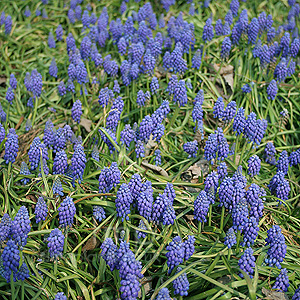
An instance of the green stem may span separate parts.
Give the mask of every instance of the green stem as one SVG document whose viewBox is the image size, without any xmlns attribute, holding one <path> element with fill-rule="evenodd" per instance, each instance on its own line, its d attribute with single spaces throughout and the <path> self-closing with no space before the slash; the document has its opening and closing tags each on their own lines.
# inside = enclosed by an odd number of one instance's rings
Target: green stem
<svg viewBox="0 0 300 300">
<path fill-rule="evenodd" d="M 228 252 L 228 256 L 227 257 L 228 261 L 230 261 L 231 253 L 231 249 L 229 247 Z"/>
<path fill-rule="evenodd" d="M 221 217 L 220 226 L 220 230 L 223 231 L 224 221 L 225 210 L 225 206 L 224 205 L 222 206 Z"/>
<path fill-rule="evenodd" d="M 24 300 L 25 292 L 24 285 L 24 281 L 22 281 L 21 286 L 21 300 Z"/>
<path fill-rule="evenodd" d="M 5 130 L 6 132 L 8 128 L 9 119 L 10 105 L 9 103 L 6 117 Z"/>
<path fill-rule="evenodd" d="M 212 205 L 210 205 L 209 208 L 209 223 L 208 221 L 209 226 L 211 226 L 212 216 Z"/>
<path fill-rule="evenodd" d="M 241 231 L 239 230 L 238 230 L 237 237 L 237 243 L 236 252 L 236 256 L 239 252 L 240 242 L 241 235 Z"/>
<path fill-rule="evenodd" d="M 11 270 L 10 280 L 11 290 L 11 294 L 12 298 L 10 299 L 14 300 L 15 298 L 15 289 L 13 277 L 13 273 Z"/>
<path fill-rule="evenodd" d="M 172 118 L 169 124 L 167 131 L 168 132 L 171 128 L 175 122 L 175 121 L 177 118 L 180 108 L 181 107 L 177 106 Z"/>
<path fill-rule="evenodd" d="M 200 222 L 199 221 L 198 228 L 198 234 L 202 233 L 201 232 L 202 223 Z"/>
<path fill-rule="evenodd" d="M 87 114 L 90 120 L 92 120 L 92 117 L 90 112 L 90 108 L 88 104 L 85 92 L 84 85 L 82 88 L 82 92 L 84 100 L 84 104 L 85 104 L 87 110 Z"/>
<path fill-rule="evenodd" d="M 32 119 L 32 128 L 35 122 L 37 112 L 38 104 L 38 99 L 40 98 L 36 97 L 34 100 L 34 111 Z"/>
<path fill-rule="evenodd" d="M 240 135 L 238 135 L 237 138 L 235 146 L 234 157 L 233 162 L 235 165 L 236 159 L 236 157 L 239 144 Z"/>
</svg>

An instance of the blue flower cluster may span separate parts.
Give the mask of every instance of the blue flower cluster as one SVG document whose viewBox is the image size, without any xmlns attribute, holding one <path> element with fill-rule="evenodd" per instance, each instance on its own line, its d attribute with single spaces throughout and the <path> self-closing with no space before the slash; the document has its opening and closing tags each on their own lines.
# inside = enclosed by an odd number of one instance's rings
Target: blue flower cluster
<svg viewBox="0 0 300 300">
<path fill-rule="evenodd" d="M 46 219 L 48 212 L 48 208 L 46 203 L 43 197 L 39 197 L 35 208 L 36 222 L 37 223 L 41 222 L 39 221 L 44 221 Z"/>
<path fill-rule="evenodd" d="M 272 226 L 267 232 L 268 233 L 267 237 L 265 241 L 269 247 L 267 254 L 268 255 L 265 261 L 269 266 L 274 266 L 274 264 L 277 268 L 281 269 L 281 263 L 285 257 L 286 253 L 287 245 L 286 247 L 284 235 L 281 232 L 281 228 L 277 225 Z"/>
<path fill-rule="evenodd" d="M 73 220 L 76 212 L 76 208 L 72 198 L 68 196 L 66 196 L 66 197 L 62 202 L 59 208 L 58 207 L 59 222 L 62 227 L 72 226 L 73 224 Z"/>
<path fill-rule="evenodd" d="M 253 249 L 248 247 L 242 255 L 238 262 L 239 268 L 251 277 L 249 278 L 253 278 L 253 276 L 255 265 L 255 258 L 253 255 Z M 244 276 L 241 272 L 239 276 L 243 278 Z"/>
<path fill-rule="evenodd" d="M 63 252 L 64 244 L 64 240 L 65 238 L 62 232 L 57 228 L 56 228 L 52 230 L 48 238 L 47 239 L 47 244 L 49 251 L 50 258 L 56 260 L 60 257 L 62 256 Z"/>
</svg>

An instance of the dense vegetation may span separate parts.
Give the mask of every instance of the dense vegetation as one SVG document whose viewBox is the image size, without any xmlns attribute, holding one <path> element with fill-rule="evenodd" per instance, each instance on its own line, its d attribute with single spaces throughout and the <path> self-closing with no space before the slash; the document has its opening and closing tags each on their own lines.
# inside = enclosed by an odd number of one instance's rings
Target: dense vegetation
<svg viewBox="0 0 300 300">
<path fill-rule="evenodd" d="M 7 299 L 230 299 L 235 297 L 245 299 L 287 297 L 300 300 L 299 237 L 300 226 L 299 193 L 300 134 L 299 127 L 299 53 L 300 43 L 298 31 L 300 7 L 295 1 L 198 1 L 163 0 L 159 1 L 33 0 L 13 0 L 0 3 L 0 226 L 0 299 Z"/>
</svg>

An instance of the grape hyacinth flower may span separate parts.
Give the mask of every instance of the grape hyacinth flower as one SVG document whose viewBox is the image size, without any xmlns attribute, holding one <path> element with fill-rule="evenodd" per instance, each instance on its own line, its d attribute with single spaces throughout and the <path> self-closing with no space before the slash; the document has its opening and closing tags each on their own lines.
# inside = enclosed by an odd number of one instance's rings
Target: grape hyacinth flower
<svg viewBox="0 0 300 300">
<path fill-rule="evenodd" d="M 236 116 L 234 118 L 233 125 L 232 127 L 234 132 L 236 132 L 236 135 L 239 135 L 243 133 L 244 131 L 245 125 L 246 127 L 245 111 L 243 107 L 242 107 L 238 109 L 237 112 Z"/>
<path fill-rule="evenodd" d="M 20 258 L 19 254 L 19 250 L 17 245 L 15 241 L 10 239 L 7 243 L 2 253 L 1 257 L 4 269 L 4 276 L 6 280 L 9 284 L 10 281 L 12 271 L 13 273 L 17 273 L 19 265 Z"/>
<path fill-rule="evenodd" d="M 57 228 L 56 228 L 52 230 L 48 238 L 47 239 L 47 245 L 49 250 L 49 254 L 51 259 L 56 260 L 60 257 L 62 256 L 63 252 L 64 244 L 64 240 L 65 238 L 62 232 Z"/>
<path fill-rule="evenodd" d="M 59 222 L 62 227 L 72 226 L 73 224 L 73 220 L 76 212 L 76 208 L 72 198 L 68 196 L 62 201 L 62 202 L 59 208 L 58 207 Z"/>
<path fill-rule="evenodd" d="M 276 151 L 275 147 L 273 143 L 274 142 L 268 142 L 265 147 L 264 156 L 266 163 L 268 163 L 272 165 L 275 165 L 276 161 L 275 157 Z"/>
<path fill-rule="evenodd" d="M 162 215 L 166 207 L 166 206 L 170 201 L 165 193 L 158 195 L 153 205 L 152 212 L 151 220 L 157 223 L 160 221 L 161 221 Z"/>
<path fill-rule="evenodd" d="M 253 255 L 253 249 L 251 248 L 247 248 L 239 260 L 238 264 L 241 270 L 248 274 L 250 278 L 253 278 L 253 276 L 255 265 L 255 258 Z M 239 276 L 243 278 L 244 276 L 241 272 Z"/>
<path fill-rule="evenodd" d="M 56 194 L 61 196 L 65 195 L 63 193 L 63 190 L 61 182 L 59 178 L 56 178 L 54 181 L 52 191 L 54 196 L 54 194 Z"/>
<path fill-rule="evenodd" d="M 172 272 L 173 268 L 183 262 L 184 256 L 184 250 L 182 247 L 182 241 L 180 237 L 178 236 L 177 236 L 173 238 L 173 239 L 168 245 L 166 248 L 167 252 L 166 254 L 167 260 L 167 264 L 169 268 L 169 274 Z"/>
<path fill-rule="evenodd" d="M 106 263 L 110 268 L 112 272 L 116 266 L 116 262 L 117 246 L 116 246 L 111 238 L 106 238 L 102 244 L 101 247 L 102 251 L 101 252 L 101 256 L 105 261 Z"/>
<path fill-rule="evenodd" d="M 244 234 L 243 241 L 241 244 L 241 246 L 245 246 L 249 247 L 254 244 L 254 242 L 256 239 L 258 235 L 259 227 L 258 228 L 258 223 L 255 217 L 250 217 L 247 221 L 243 229 Z"/>
<path fill-rule="evenodd" d="M 46 203 L 43 197 L 39 197 L 37 203 L 35 207 L 35 212 L 34 212 L 36 216 L 36 223 L 39 223 L 41 221 L 45 221 L 46 218 L 48 213 L 48 208 Z"/>
<path fill-rule="evenodd" d="M 6 93 L 6 97 L 5 97 L 7 101 L 8 101 L 10 105 L 12 105 L 14 98 L 15 95 L 13 89 L 10 87 L 9 86 Z"/>
<path fill-rule="evenodd" d="M 247 201 L 243 198 L 244 199 L 240 199 L 232 211 L 232 216 L 233 226 L 234 230 L 238 230 L 242 231 L 247 222 L 249 214 L 248 205 Z"/>
<path fill-rule="evenodd" d="M 12 223 L 11 229 L 12 237 L 19 246 L 22 247 L 26 245 L 27 244 L 27 240 L 28 234 L 29 233 L 31 229 L 29 216 L 27 208 L 25 206 L 21 206 L 16 215 Z"/>
<path fill-rule="evenodd" d="M 131 128 L 130 124 L 126 124 L 123 130 L 121 131 L 120 136 L 120 140 L 126 147 L 128 151 L 129 149 L 130 144 L 135 138 L 135 133 L 133 129 Z"/>
<path fill-rule="evenodd" d="M 196 240 L 194 236 L 189 235 L 187 239 L 183 243 L 184 253 L 184 259 L 187 261 L 193 254 L 195 250 L 195 246 L 194 245 Z"/>
<path fill-rule="evenodd" d="M 157 166 L 161 165 L 162 161 L 161 160 L 161 151 L 158 149 L 156 149 L 154 153 L 155 157 L 154 156 L 155 165 Z"/>
<path fill-rule="evenodd" d="M 183 150 L 188 154 L 189 154 L 188 158 L 195 157 L 196 157 L 198 149 L 198 142 L 195 140 L 191 142 L 186 142 L 183 146 Z"/>
<path fill-rule="evenodd" d="M 238 15 L 239 4 L 239 0 L 232 0 L 230 4 L 230 9 L 234 17 L 237 17 Z"/>
<path fill-rule="evenodd" d="M 63 29 L 61 24 L 59 24 L 56 29 L 56 38 L 58 41 L 62 41 L 63 39 Z"/>
<path fill-rule="evenodd" d="M 201 222 L 203 222 L 203 223 L 207 221 L 207 216 L 209 208 L 210 202 L 207 196 L 207 194 L 203 189 L 198 195 L 194 203 L 194 219 L 196 219 Z"/>
<path fill-rule="evenodd" d="M 297 150 L 292 152 L 289 157 L 289 162 L 290 166 L 294 166 L 300 163 L 300 151 L 299 149 Z M 1 138 L 0 140 L 1 142 Z"/>
<path fill-rule="evenodd" d="M 288 158 L 288 154 L 286 150 L 283 150 L 280 154 L 280 156 L 276 164 L 277 168 L 277 172 L 280 171 L 284 173 L 285 174 L 287 174 L 288 170 L 289 162 Z"/>
<path fill-rule="evenodd" d="M 49 75 L 55 78 L 57 78 L 57 74 L 58 70 L 56 63 L 55 58 L 53 58 L 49 67 Z"/>
<path fill-rule="evenodd" d="M 174 293 L 175 295 L 186 296 L 188 295 L 189 286 L 189 282 L 187 278 L 187 274 L 185 273 L 183 273 L 174 280 L 173 283 Z M 178 267 L 176 271 L 176 274 L 180 272 L 183 269 L 180 267 Z"/>
<path fill-rule="evenodd" d="M 125 184 L 125 183 L 121 185 L 117 193 L 115 203 L 116 201 L 116 206 L 117 216 L 122 218 L 122 222 L 125 220 L 123 219 L 129 220 L 129 218 L 128 216 L 130 212 L 130 207 L 133 201 L 133 199 L 129 188 L 127 184 Z"/>
<path fill-rule="evenodd" d="M 144 117 L 140 124 L 139 129 L 139 135 L 138 133 L 139 140 L 147 142 L 148 141 L 153 130 L 153 124 L 151 116 L 148 115 Z"/>
<path fill-rule="evenodd" d="M 52 31 L 49 33 L 48 40 L 48 44 L 49 48 L 56 48 L 56 45 L 54 37 Z"/>
<path fill-rule="evenodd" d="M 222 119 L 224 114 L 224 105 L 223 98 L 221 97 L 219 97 L 216 102 L 213 109 L 213 114 L 215 118 L 217 118 Z"/>
<path fill-rule="evenodd" d="M 21 165 L 20 171 L 20 175 L 31 175 L 30 171 L 26 163 L 24 162 L 22 162 Z M 24 178 L 22 179 L 21 180 L 22 184 L 24 185 L 28 184 L 31 180 L 30 178 Z"/>
<path fill-rule="evenodd" d="M 295 291 L 295 293 L 292 298 L 292 300 L 299 300 L 300 298 L 300 285 Z"/>
<path fill-rule="evenodd" d="M 150 85 L 150 89 L 152 94 L 158 93 L 157 92 L 159 88 L 159 83 L 157 77 L 153 77 L 151 82 Z"/>
<path fill-rule="evenodd" d="M 226 59 L 229 57 L 231 48 L 231 41 L 229 37 L 225 37 L 222 43 L 221 50 L 221 58 L 225 60 Z"/>
<path fill-rule="evenodd" d="M 7 239 L 8 239 L 11 233 L 11 221 L 12 223 L 10 216 L 6 213 L 5 213 L 2 218 L 0 224 L 0 245 Z"/>
<path fill-rule="evenodd" d="M 184 105 L 187 104 L 188 100 L 187 96 L 187 92 L 184 80 L 179 80 L 179 81 L 174 90 L 174 96 L 173 101 L 178 103 L 180 107 L 182 106 L 186 106 Z"/>
<path fill-rule="evenodd" d="M 65 174 L 67 170 L 68 166 L 68 159 L 66 154 L 64 150 L 60 150 L 60 151 L 56 153 L 53 163 L 53 174 Z"/>
<path fill-rule="evenodd" d="M 250 85 L 248 84 L 244 84 L 241 89 L 243 92 L 244 93 L 250 93 L 252 89 Z"/>
<path fill-rule="evenodd" d="M 176 214 L 174 209 L 172 205 L 170 204 L 168 204 L 163 212 L 162 217 L 162 221 L 163 225 L 173 225 L 176 218 Z"/>
<path fill-rule="evenodd" d="M 228 248 L 229 249 L 234 245 L 237 243 L 236 238 L 236 237 L 233 227 L 232 227 L 230 228 L 229 228 L 226 234 L 224 243 Z"/>
<path fill-rule="evenodd" d="M 261 167 L 261 162 L 260 158 L 256 155 L 254 155 L 250 157 L 248 161 L 248 174 L 252 177 L 258 175 Z"/>
<path fill-rule="evenodd" d="M 100 222 L 106 218 L 105 210 L 104 210 L 102 206 L 96 205 L 94 206 L 93 207 L 93 215 L 98 222 Z"/>
<path fill-rule="evenodd" d="M 223 113 L 223 121 L 226 123 L 230 122 L 234 117 L 236 113 L 236 102 L 234 101 L 230 101 L 232 102 L 229 102 L 227 106 L 226 107 L 226 108 Z"/>
<path fill-rule="evenodd" d="M 57 87 L 58 91 L 58 93 L 62 98 L 65 94 L 66 95 L 67 90 L 66 89 L 65 85 L 63 81 L 61 81 Z"/>
<path fill-rule="evenodd" d="M 83 175 L 85 169 L 86 161 L 87 161 L 83 146 L 81 144 L 77 144 L 75 147 L 75 150 L 73 155 L 71 159 L 71 167 L 73 175 L 73 184 L 77 178 L 78 180 L 78 182 L 81 183 Z"/>
<path fill-rule="evenodd" d="M 249 26 L 248 27 L 248 43 L 255 44 L 256 42 L 259 31 L 259 23 L 257 18 L 253 18 L 251 21 Z"/>
<path fill-rule="evenodd" d="M 137 204 L 137 207 L 140 215 L 149 220 L 151 219 L 152 207 L 154 199 L 153 198 L 153 191 L 152 184 L 150 181 L 146 181 L 144 184 L 140 185 L 141 183 L 140 181 L 136 181 L 140 179 L 141 178 L 135 177 L 136 182 L 134 183 L 134 180 L 130 185 L 130 191 L 132 191 L 135 198 L 134 199 Z M 134 185 L 138 189 L 134 190 Z"/>
<path fill-rule="evenodd" d="M 28 278 L 30 277 L 30 275 L 29 270 L 25 262 L 23 262 L 23 263 L 19 269 L 18 272 L 13 274 L 13 280 L 15 281 L 19 280 L 23 281 Z"/>
<path fill-rule="evenodd" d="M 217 167 L 217 171 L 219 180 L 223 181 L 223 180 L 227 175 L 228 174 L 227 170 L 227 166 L 225 162 L 221 162 L 219 166 Z"/>
<path fill-rule="evenodd" d="M 266 193 L 264 189 L 259 187 L 256 183 L 252 183 L 246 192 L 246 200 L 248 204 L 250 207 L 249 216 L 251 217 L 255 217 L 258 223 L 259 219 L 263 216 L 263 211 L 264 207 L 263 200 L 265 200 L 264 195 L 265 197 Z"/>
<path fill-rule="evenodd" d="M 287 247 L 285 243 L 285 238 L 281 231 L 281 228 L 277 225 L 275 225 L 267 231 L 266 245 L 270 247 L 269 248 L 267 254 L 267 258 L 265 258 L 265 262 L 270 266 L 274 266 L 274 264 L 277 268 L 281 269 L 281 263 L 285 257 Z"/>
<path fill-rule="evenodd" d="M 273 79 L 270 83 L 267 88 L 268 99 L 273 100 L 274 100 L 276 96 L 278 91 L 278 87 L 275 79 Z"/>
<path fill-rule="evenodd" d="M 28 6 L 27 5 L 24 12 L 24 16 L 28 18 L 29 17 L 31 16 L 31 12 Z"/>
<path fill-rule="evenodd" d="M 54 300 L 67 300 L 67 298 L 64 294 L 63 292 L 58 292 L 55 296 Z"/>
<path fill-rule="evenodd" d="M 205 43 L 211 41 L 213 39 L 214 35 L 212 22 L 211 18 L 208 18 L 203 29 L 203 33 L 202 38 Z"/>
<path fill-rule="evenodd" d="M 200 49 L 198 49 L 195 53 L 192 59 L 192 68 L 198 69 L 199 71 L 201 64 L 202 54 Z"/>
<path fill-rule="evenodd" d="M 9 85 L 10 83 L 11 88 L 15 90 L 17 87 L 17 81 L 14 74 L 12 73 L 10 76 Z"/>
<path fill-rule="evenodd" d="M 145 148 L 144 144 L 141 140 L 137 140 L 136 145 L 135 151 L 136 153 L 137 158 L 141 157 L 141 158 L 145 156 Z"/>
<path fill-rule="evenodd" d="M 220 185 L 219 192 L 220 207 L 221 206 L 223 206 L 231 211 L 235 206 L 233 200 L 234 191 L 233 180 L 229 177 L 225 177 L 225 178 Z"/>
<path fill-rule="evenodd" d="M 33 93 L 34 98 L 39 97 L 40 97 L 42 90 L 43 83 L 42 82 L 42 75 L 35 69 L 31 72 L 30 81 L 30 87 L 29 91 Z"/>
<path fill-rule="evenodd" d="M 145 238 L 147 235 L 147 233 L 139 230 L 136 230 L 137 235 L 138 239 L 143 238 Z M 140 220 L 138 228 L 143 230 L 147 230 L 147 228 L 143 220 Z"/>
<path fill-rule="evenodd" d="M 272 289 L 279 290 L 281 292 L 287 292 L 289 285 L 289 279 L 287 271 L 287 269 L 285 268 L 281 270 L 279 276 L 277 277 L 273 286 Z"/>
<path fill-rule="evenodd" d="M 80 100 L 79 99 L 75 101 L 71 110 L 71 115 L 73 120 L 79 124 L 80 122 L 81 117 L 82 113 L 82 104 Z"/>
<path fill-rule="evenodd" d="M 213 161 L 216 157 L 218 143 L 216 134 L 212 133 L 209 136 L 204 148 L 204 156 L 207 161 L 211 161 L 212 165 L 213 163 Z"/>
<path fill-rule="evenodd" d="M 35 137 L 33 141 L 28 152 L 29 160 L 29 161 L 31 165 L 31 170 L 35 170 L 39 165 L 40 161 L 41 158 L 47 160 L 48 160 L 48 151 L 45 145 L 46 144 L 41 143 L 40 139 L 39 137 Z"/>
<path fill-rule="evenodd" d="M 8 15 L 5 20 L 5 25 L 4 23 L 5 27 L 5 34 L 8 35 L 11 33 L 12 27 L 12 19 L 10 15 Z"/>
<path fill-rule="evenodd" d="M 170 298 L 170 293 L 168 289 L 169 288 L 162 288 L 158 293 L 156 298 L 154 299 L 157 300 L 172 300 L 171 296 Z M 166 1 L 168 0 L 163 0 Z"/>
</svg>

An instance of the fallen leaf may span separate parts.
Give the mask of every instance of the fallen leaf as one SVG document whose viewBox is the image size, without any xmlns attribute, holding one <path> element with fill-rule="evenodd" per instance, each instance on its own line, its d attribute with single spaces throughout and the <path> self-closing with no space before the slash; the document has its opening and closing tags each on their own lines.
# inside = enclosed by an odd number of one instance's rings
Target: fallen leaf
<svg viewBox="0 0 300 300">
<path fill-rule="evenodd" d="M 266 296 L 266 299 L 275 300 L 287 300 L 289 299 L 287 295 L 285 293 L 281 292 L 280 292 L 269 290 L 263 287 L 262 289 L 262 293 Z"/>
<path fill-rule="evenodd" d="M 95 236 L 92 236 L 86 243 L 82 249 L 83 252 L 95 249 L 95 248 L 97 244 L 97 240 Z"/>
<path fill-rule="evenodd" d="M 204 177 L 209 173 L 209 164 L 207 160 L 203 159 L 202 159 L 196 163 L 188 168 L 181 176 L 181 177 L 184 181 L 193 182 L 197 182 L 202 173 L 203 178 Z"/>
<path fill-rule="evenodd" d="M 233 92 L 233 86 L 234 82 L 233 73 L 231 74 L 227 74 L 223 75 L 224 78 L 226 82 L 230 87 Z"/>
<path fill-rule="evenodd" d="M 221 75 L 226 74 L 233 74 L 234 67 L 231 65 L 223 66 L 220 71 L 220 73 L 219 70 L 220 69 L 220 65 L 218 64 L 213 64 L 213 68 L 216 73 L 218 73 L 219 71 L 219 74 Z"/>
<path fill-rule="evenodd" d="M 84 118 L 81 118 L 80 125 L 81 125 L 85 128 L 88 133 L 91 132 L 91 127 L 92 121 Z"/>
<path fill-rule="evenodd" d="M 143 167 L 150 169 L 159 173 L 163 176 L 165 177 L 169 177 L 168 173 L 162 168 L 162 167 L 150 164 L 146 161 L 142 161 L 142 163 L 141 163 Z"/>
</svg>

